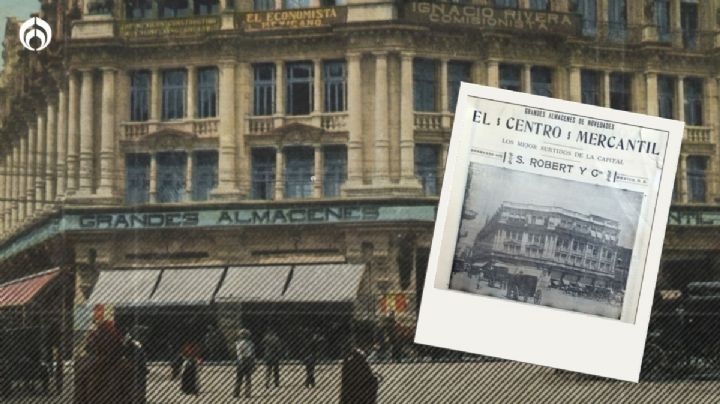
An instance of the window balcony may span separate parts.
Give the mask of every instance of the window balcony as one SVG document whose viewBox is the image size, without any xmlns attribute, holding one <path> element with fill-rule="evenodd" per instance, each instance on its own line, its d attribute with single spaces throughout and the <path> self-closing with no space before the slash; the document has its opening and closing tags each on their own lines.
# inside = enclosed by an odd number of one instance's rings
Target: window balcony
<svg viewBox="0 0 720 404">
<path fill-rule="evenodd" d="M 711 127 L 695 126 L 686 126 L 683 139 L 683 142 L 687 144 L 714 144 L 713 137 L 713 131 Z"/>
<path fill-rule="evenodd" d="M 329 132 L 343 132 L 348 130 L 348 113 L 344 111 L 343 112 L 319 113 L 309 115 L 295 116 L 290 115 L 280 116 L 250 116 L 246 118 L 246 134 L 253 135 L 259 135 L 292 123 L 298 123 L 321 128 Z"/>
<path fill-rule="evenodd" d="M 148 135 L 159 131 L 166 130 L 195 134 L 200 138 L 213 138 L 218 136 L 218 130 L 219 118 L 204 118 L 202 119 L 189 119 L 174 121 L 155 121 L 133 122 L 126 122 L 121 124 L 121 128 L 122 140 L 137 140 Z"/>
<path fill-rule="evenodd" d="M 414 112 L 414 130 L 422 132 L 444 132 L 450 130 L 451 114 L 440 112 Z"/>
</svg>

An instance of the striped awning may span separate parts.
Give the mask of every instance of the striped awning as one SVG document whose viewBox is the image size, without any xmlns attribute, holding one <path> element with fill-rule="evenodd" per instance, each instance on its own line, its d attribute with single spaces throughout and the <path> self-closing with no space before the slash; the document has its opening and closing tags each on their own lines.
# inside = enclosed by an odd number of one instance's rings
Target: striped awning
<svg viewBox="0 0 720 404">
<path fill-rule="evenodd" d="M 229 267 L 223 283 L 216 296 L 216 301 L 221 302 L 276 302 L 281 301 L 283 292 L 286 286 L 291 268 L 291 266 L 240 266 L 236 267 Z"/>
<path fill-rule="evenodd" d="M 91 307 L 97 304 L 101 304 L 117 306 L 139 306 L 148 305 L 153 291 L 157 283 L 161 270 L 157 269 L 116 269 L 114 270 L 106 270 L 100 272 L 99 278 L 87 303 Z"/>
<path fill-rule="evenodd" d="M 214 295 L 218 288 L 224 271 L 223 267 L 209 267 L 205 268 L 181 268 L 163 269 L 157 289 L 149 300 L 150 305 L 173 306 L 188 306 L 209 305 L 213 300 Z"/>
<path fill-rule="evenodd" d="M 288 287 L 283 297 L 283 301 L 288 302 L 353 302 L 357 297 L 360 281 L 365 269 L 365 264 L 320 264 L 316 265 L 298 265 L 294 267 Z"/>
</svg>

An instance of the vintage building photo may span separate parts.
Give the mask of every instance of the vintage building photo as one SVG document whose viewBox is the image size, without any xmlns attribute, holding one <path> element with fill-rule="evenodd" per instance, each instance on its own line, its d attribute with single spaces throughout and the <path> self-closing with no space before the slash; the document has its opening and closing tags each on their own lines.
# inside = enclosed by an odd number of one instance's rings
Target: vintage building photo
<svg viewBox="0 0 720 404">
<path fill-rule="evenodd" d="M 641 193 L 556 178 L 477 163 L 470 163 L 460 228 L 450 285 L 451 289 L 606 317 L 619 319 L 624 298 L 642 200 Z M 631 276 L 642 276 L 641 272 Z"/>
</svg>

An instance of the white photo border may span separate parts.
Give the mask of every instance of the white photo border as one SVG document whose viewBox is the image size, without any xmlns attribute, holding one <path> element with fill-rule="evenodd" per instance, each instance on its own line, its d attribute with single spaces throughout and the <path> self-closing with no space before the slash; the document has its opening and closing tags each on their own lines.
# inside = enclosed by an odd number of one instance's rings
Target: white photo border
<svg viewBox="0 0 720 404">
<path fill-rule="evenodd" d="M 455 251 L 469 166 L 472 125 L 471 119 L 456 119 L 453 126 L 420 311 L 418 317 L 415 342 L 422 344 L 492 356 L 634 382 L 638 381 L 666 226 L 684 126 L 683 122 L 504 90 L 462 82 L 455 113 L 470 110 L 470 96 L 510 103 L 535 105 L 543 109 L 550 109 L 669 132 L 657 198 L 651 217 L 647 254 L 639 281 L 639 291 L 634 322 L 627 322 L 563 310 L 556 310 L 448 289 L 450 269 Z"/>
</svg>

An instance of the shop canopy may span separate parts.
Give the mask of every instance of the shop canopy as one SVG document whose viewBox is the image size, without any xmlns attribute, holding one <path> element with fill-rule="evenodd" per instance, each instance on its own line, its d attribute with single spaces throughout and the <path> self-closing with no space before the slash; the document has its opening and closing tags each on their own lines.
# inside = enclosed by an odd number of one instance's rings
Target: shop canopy
<svg viewBox="0 0 720 404">
<path fill-rule="evenodd" d="M 239 267 L 229 267 L 226 276 L 222 285 L 216 296 L 216 301 L 221 302 L 276 302 L 281 301 L 283 292 L 286 286 L 292 266 L 241 266 Z"/>
<path fill-rule="evenodd" d="M 361 278 L 366 266 L 362 264 L 319 264 L 317 265 L 298 265 L 294 267 L 288 288 L 281 299 L 285 302 L 351 302 L 356 300 Z"/>
<path fill-rule="evenodd" d="M 151 295 L 157 283 L 161 270 L 157 269 L 127 269 L 125 270 L 108 270 L 100 272 L 99 278 L 87 303 L 91 306 L 98 304 L 103 304 L 119 306 L 141 306 L 149 304 Z"/>
<path fill-rule="evenodd" d="M 157 289 L 150 299 L 150 305 L 177 306 L 209 305 L 213 300 L 214 295 L 218 288 L 224 271 L 224 267 L 209 267 L 205 268 L 182 268 L 164 269 L 161 276 Z"/>
<path fill-rule="evenodd" d="M 55 269 L 19 279 L 0 285 L 0 308 L 5 308 L 22 306 L 28 303 L 54 279 L 59 275 L 59 269 Z"/>
</svg>

